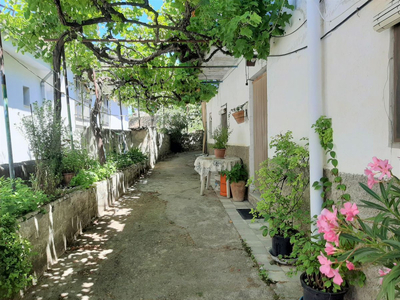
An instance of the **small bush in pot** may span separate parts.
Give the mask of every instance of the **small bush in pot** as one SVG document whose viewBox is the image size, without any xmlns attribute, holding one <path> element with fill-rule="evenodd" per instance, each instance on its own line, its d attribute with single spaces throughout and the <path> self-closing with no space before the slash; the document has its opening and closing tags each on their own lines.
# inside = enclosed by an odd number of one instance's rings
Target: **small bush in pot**
<svg viewBox="0 0 400 300">
<path fill-rule="evenodd" d="M 262 229 L 265 236 L 269 234 L 273 239 L 272 255 L 277 256 L 281 255 L 288 256 L 291 251 L 291 247 L 290 238 L 300 230 L 300 225 L 305 220 L 308 215 L 304 208 L 304 194 L 309 184 L 308 168 L 309 154 L 306 145 L 301 145 L 293 141 L 292 132 L 289 131 L 284 134 L 280 134 L 272 138 L 269 148 L 275 148 L 275 153 L 273 158 L 263 162 L 257 174 L 256 188 L 260 190 L 262 200 L 258 202 L 256 212 L 262 215 L 267 223 Z"/>
<path fill-rule="evenodd" d="M 216 158 L 224 158 L 225 154 L 225 150 L 226 150 L 229 137 L 231 133 L 228 128 L 220 126 L 214 130 L 212 137 L 213 138 L 215 142 L 213 148 L 214 146 L 214 151 Z"/>
<path fill-rule="evenodd" d="M 222 176 L 226 175 L 226 179 L 230 181 L 230 184 L 232 192 L 232 196 L 234 201 L 243 201 L 245 196 L 246 182 L 248 178 L 248 173 L 244 165 L 240 164 L 236 164 L 230 171 L 226 170 L 220 172 Z"/>
</svg>

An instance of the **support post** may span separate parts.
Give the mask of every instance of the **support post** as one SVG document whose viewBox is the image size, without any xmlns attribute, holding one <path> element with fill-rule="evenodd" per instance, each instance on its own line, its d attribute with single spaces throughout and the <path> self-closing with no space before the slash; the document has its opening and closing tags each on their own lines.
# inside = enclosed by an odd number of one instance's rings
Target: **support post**
<svg viewBox="0 0 400 300">
<path fill-rule="evenodd" d="M 122 133 L 123 145 L 123 152 L 124 154 L 127 148 L 126 142 L 124 129 L 123 124 L 123 119 L 122 108 L 122 104 L 120 90 L 119 91 L 119 95 L 118 93 L 119 99 L 120 114 L 121 126 Z"/>
<path fill-rule="evenodd" d="M 6 78 L 4 70 L 4 54 L 1 34 L 0 30 L 0 79 L 2 88 L 2 92 L 4 104 L 4 113 L 5 123 L 6 137 L 8 153 L 9 169 L 9 175 L 11 180 L 14 181 L 15 177 L 15 173 L 13 159 L 12 146 L 10 126 L 9 116 L 8 103 L 7 89 L 6 82 Z M 13 189 L 15 188 L 13 183 Z"/>
<path fill-rule="evenodd" d="M 139 127 L 140 129 L 141 125 L 140 112 L 140 106 L 139 97 L 137 101 L 138 105 L 138 113 Z"/>
<path fill-rule="evenodd" d="M 69 91 L 67 69 L 65 54 L 65 47 L 63 47 L 62 52 L 63 65 L 64 73 L 65 89 L 67 108 L 68 115 L 69 129 L 70 139 L 71 145 L 71 149 L 74 150 L 73 134 L 72 129 L 72 125 L 70 108 L 70 104 Z"/>
<path fill-rule="evenodd" d="M 320 145 L 319 136 L 311 127 L 322 114 L 322 78 L 321 39 L 321 23 L 318 6 L 319 6 L 319 0 L 307 0 L 307 35 L 308 45 L 309 67 L 309 112 L 310 132 L 309 136 L 310 168 L 310 208 L 311 218 L 320 214 L 322 208 L 323 200 L 319 190 L 315 190 L 312 186 L 313 182 L 318 181 L 323 177 L 323 150 Z M 316 226 L 311 226 L 312 233 L 316 230 Z"/>
</svg>

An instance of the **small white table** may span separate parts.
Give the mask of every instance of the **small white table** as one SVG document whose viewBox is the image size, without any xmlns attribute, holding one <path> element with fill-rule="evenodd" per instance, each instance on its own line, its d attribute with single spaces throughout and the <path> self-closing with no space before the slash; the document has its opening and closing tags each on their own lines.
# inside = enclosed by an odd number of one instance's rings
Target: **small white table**
<svg viewBox="0 0 400 300">
<path fill-rule="evenodd" d="M 201 184 L 200 195 L 204 195 L 204 188 L 205 184 L 208 190 L 210 186 L 210 178 L 212 172 L 220 172 L 224 170 L 231 170 L 234 165 L 242 163 L 239 157 L 226 157 L 223 159 L 215 158 L 214 154 L 207 156 L 201 156 L 197 157 L 194 164 L 196 172 L 200 175 L 201 179 Z M 227 191 L 227 198 L 230 198 L 230 184 L 228 179 L 226 183 Z"/>
</svg>

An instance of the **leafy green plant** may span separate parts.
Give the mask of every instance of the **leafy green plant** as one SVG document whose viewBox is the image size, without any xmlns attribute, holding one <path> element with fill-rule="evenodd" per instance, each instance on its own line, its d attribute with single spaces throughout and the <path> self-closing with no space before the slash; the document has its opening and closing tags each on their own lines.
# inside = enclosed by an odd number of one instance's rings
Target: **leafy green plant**
<svg viewBox="0 0 400 300">
<path fill-rule="evenodd" d="M 23 182 L 20 178 L 17 178 L 13 181 L 8 178 L 0 177 L 0 215 L 6 214 L 8 213 L 14 216 L 18 217 L 22 216 L 27 213 L 34 211 L 44 204 L 50 202 L 49 197 L 40 190 L 36 191 L 31 188 L 25 184 Z M 15 189 L 13 191 L 13 184 Z"/>
<path fill-rule="evenodd" d="M 216 149 L 226 149 L 227 147 L 228 140 L 231 133 L 228 128 L 222 127 L 223 126 L 218 126 L 214 131 L 212 137 L 213 138 L 215 142 L 213 147 Z"/>
<path fill-rule="evenodd" d="M 85 189 L 86 189 L 90 188 L 93 184 L 94 183 L 100 180 L 98 175 L 93 171 L 87 170 L 81 170 L 77 175 L 73 177 L 70 183 L 70 187 L 80 186 Z"/>
<path fill-rule="evenodd" d="M 26 240 L 20 237 L 17 231 L 18 229 L 17 218 L 36 210 L 49 201 L 49 197 L 40 190 L 36 191 L 24 184 L 22 180 L 18 178 L 14 180 L 2 177 L 0 179 L 0 295 L 7 298 L 12 296 L 20 290 L 31 283 L 32 278 L 31 273 L 31 263 L 29 259 L 31 254 L 30 247 L 30 243 Z"/>
<path fill-rule="evenodd" d="M 57 143 L 61 138 L 63 130 L 62 125 L 55 121 L 53 107 L 51 101 L 44 101 L 41 107 L 37 102 L 33 104 L 33 114 L 30 116 L 25 116 L 22 120 L 21 128 L 29 143 L 30 148 L 35 156 L 36 166 L 35 178 L 32 183 L 34 189 L 36 190 L 40 189 L 49 195 L 55 194 L 57 186 L 58 186 L 61 180 L 61 162 L 62 158 L 59 145 Z"/>
<path fill-rule="evenodd" d="M 87 165 L 88 159 L 88 155 L 86 150 L 78 150 L 64 149 L 63 153 L 62 162 L 62 173 L 76 173 L 80 170 L 84 169 Z"/>
<path fill-rule="evenodd" d="M 363 286 L 365 280 L 365 276 L 363 272 L 359 270 L 354 270 L 354 265 L 347 256 L 344 264 L 342 255 L 336 252 L 336 248 L 323 238 L 328 238 L 330 242 L 335 242 L 337 246 L 350 251 L 354 250 L 354 241 L 339 238 L 333 231 L 329 231 L 329 235 L 321 234 L 326 230 L 321 227 L 318 234 L 312 234 L 311 230 L 290 240 L 294 243 L 292 257 L 297 257 L 296 265 L 296 271 L 305 272 L 305 283 L 309 286 L 320 291 L 333 293 L 340 291 L 347 286 L 346 284 Z M 342 179 L 339 175 L 338 162 L 336 158 L 336 154 L 333 150 L 333 139 L 332 120 L 322 115 L 312 127 L 319 136 L 321 147 L 326 151 L 326 155 L 329 157 L 327 162 L 332 165 L 331 173 L 334 178 L 333 182 L 327 177 L 322 177 L 320 181 L 314 182 L 313 187 L 317 190 L 321 190 L 321 196 L 325 199 L 322 214 L 330 214 L 331 217 L 336 219 L 333 223 L 337 223 L 339 219 L 343 220 L 343 217 L 337 218 L 337 209 L 332 205 L 337 202 L 342 202 L 351 198 L 349 194 L 345 193 L 347 186 L 342 183 Z M 331 276 L 333 272 L 325 274 L 321 272 L 321 261 L 331 264 L 339 262 L 335 270 L 335 276 Z M 339 201 L 335 201 L 329 197 L 333 188 L 342 191 Z M 324 252 L 334 260 L 327 260 L 323 254 Z M 316 220 L 308 222 L 315 225 Z M 318 222 L 322 222 L 321 215 Z M 328 268 L 324 268 L 330 270 L 330 264 Z"/>
<path fill-rule="evenodd" d="M 145 161 L 147 158 L 147 156 L 141 152 L 138 148 L 132 148 L 126 153 L 120 153 L 122 154 L 114 153 L 110 154 L 109 159 L 114 162 L 115 162 L 117 170 L 118 169 L 123 169 L 135 164 Z"/>
<path fill-rule="evenodd" d="M 304 201 L 304 194 L 309 184 L 309 177 L 308 173 L 309 165 L 309 155 L 307 147 L 294 143 L 291 131 L 289 131 L 284 134 L 279 134 L 271 139 L 270 148 L 275 148 L 275 154 L 272 158 L 263 162 L 257 174 L 257 187 L 260 191 L 262 200 L 258 202 L 255 212 L 262 215 L 269 224 L 262 227 L 264 235 L 278 235 L 288 237 L 292 235 L 298 230 L 300 230 L 300 224 L 305 220 L 306 212 L 302 209 Z M 298 224 L 293 223 L 296 220 Z"/>
<path fill-rule="evenodd" d="M 15 217 L 8 213 L 0 215 L 0 295 L 7 298 L 11 297 L 22 289 L 31 284 L 33 278 L 31 274 L 31 270 L 32 266 L 30 261 L 31 249 L 30 243 L 26 240 L 20 237 L 17 232 L 18 226 Z"/>
<path fill-rule="evenodd" d="M 228 181 L 229 180 L 230 182 L 234 182 L 236 183 L 240 181 L 247 181 L 248 177 L 248 173 L 244 165 L 240 164 L 236 164 L 230 171 L 226 170 L 221 171 L 221 175 L 226 175 Z"/>
</svg>

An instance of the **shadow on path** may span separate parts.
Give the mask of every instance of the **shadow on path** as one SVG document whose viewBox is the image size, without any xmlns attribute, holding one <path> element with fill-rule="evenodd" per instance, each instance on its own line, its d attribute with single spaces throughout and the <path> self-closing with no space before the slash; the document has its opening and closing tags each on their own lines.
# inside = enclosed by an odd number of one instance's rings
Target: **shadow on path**
<svg viewBox="0 0 400 300">
<path fill-rule="evenodd" d="M 105 216 L 95 221 L 78 239 L 59 260 L 39 281 L 37 285 L 29 290 L 25 299 L 116 299 L 120 300 L 141 299 L 145 300 L 154 299 L 273 299 L 274 292 L 258 278 L 258 272 L 253 263 L 242 248 L 239 236 L 220 202 L 213 191 L 208 191 L 204 197 L 199 195 L 199 179 L 193 168 L 194 153 L 184 153 L 170 158 L 157 164 L 154 170 L 132 187 L 129 192 L 113 205 Z"/>
</svg>

